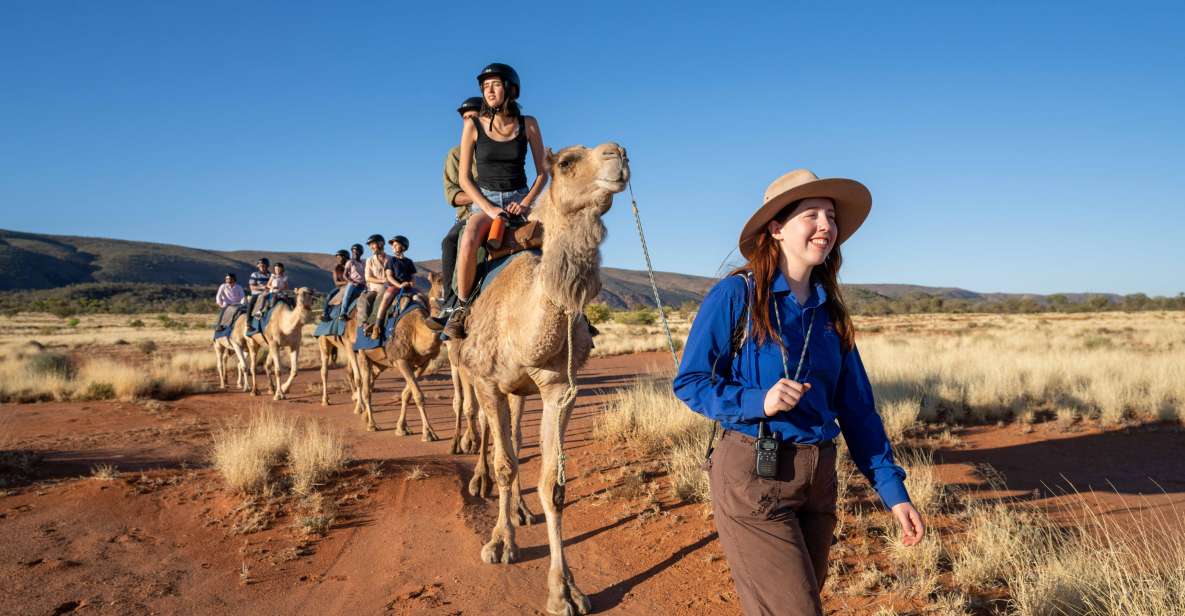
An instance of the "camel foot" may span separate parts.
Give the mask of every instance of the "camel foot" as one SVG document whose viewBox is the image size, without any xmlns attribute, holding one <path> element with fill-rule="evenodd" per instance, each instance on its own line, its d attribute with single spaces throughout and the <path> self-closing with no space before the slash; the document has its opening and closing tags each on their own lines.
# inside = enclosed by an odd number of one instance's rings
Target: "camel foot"
<svg viewBox="0 0 1185 616">
<path fill-rule="evenodd" d="M 326 407 L 330 406 L 328 399 L 322 399 L 321 404 L 321 406 Z"/>
<path fill-rule="evenodd" d="M 397 424 L 393 431 L 396 436 L 408 436 L 408 431 L 406 425 L 401 424 Z"/>
<path fill-rule="evenodd" d="M 586 615 L 592 611 L 591 600 L 570 581 L 568 581 L 550 594 L 547 607 L 548 614 L 567 616 Z"/>
<path fill-rule="evenodd" d="M 505 541 L 499 537 L 492 540 L 484 546 L 481 551 L 481 557 L 483 561 L 488 564 L 511 564 L 517 560 L 517 547 L 511 542 Z"/>
<path fill-rule="evenodd" d="M 484 473 L 475 473 L 469 483 L 468 489 L 471 496 L 483 498 L 488 498 L 491 491 L 491 482 L 488 476 Z"/>
<path fill-rule="evenodd" d="M 527 505 L 524 498 L 519 497 L 512 520 L 513 524 L 518 527 L 531 526 L 534 522 L 534 515 Z"/>
<path fill-rule="evenodd" d="M 460 442 L 460 449 L 466 454 L 473 454 L 477 452 L 478 444 L 478 440 L 471 434 L 473 433 L 467 431 L 461 439 Z"/>
<path fill-rule="evenodd" d="M 456 437 L 454 437 L 451 442 L 449 453 L 451 455 L 460 455 L 461 451 L 459 444 L 459 439 Z"/>
<path fill-rule="evenodd" d="M 441 439 L 437 436 L 430 428 L 423 431 L 422 441 L 427 442 L 433 442 Z"/>
<path fill-rule="evenodd" d="M 377 432 L 378 430 L 377 424 L 373 422 L 369 422 L 367 425 L 367 431 L 372 432 Z"/>
</svg>

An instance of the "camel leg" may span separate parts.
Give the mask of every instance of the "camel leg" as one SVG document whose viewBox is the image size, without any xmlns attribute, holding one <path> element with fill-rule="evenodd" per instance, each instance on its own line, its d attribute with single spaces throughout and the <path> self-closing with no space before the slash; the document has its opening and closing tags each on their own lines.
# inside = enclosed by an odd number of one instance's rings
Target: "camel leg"
<svg viewBox="0 0 1185 616">
<path fill-rule="evenodd" d="M 250 394 L 256 397 L 259 393 L 257 383 L 257 347 L 253 344 L 247 344 L 248 358 L 248 364 L 250 375 Z"/>
<path fill-rule="evenodd" d="M 406 381 L 399 397 L 400 405 L 400 414 L 397 420 L 394 432 L 396 436 L 405 436 L 409 434 L 406 423 L 406 410 L 408 398 L 411 394 L 411 386 L 410 381 Z"/>
<path fill-rule="evenodd" d="M 489 498 L 493 482 L 490 470 L 490 455 L 489 451 L 490 431 L 484 414 L 482 414 L 478 433 L 480 436 L 476 452 L 477 460 L 474 470 L 474 474 L 469 484 L 469 492 L 472 497 Z"/>
<path fill-rule="evenodd" d="M 360 374 L 361 378 L 359 386 L 359 396 L 362 402 L 364 420 L 366 421 L 368 431 L 377 431 L 377 426 L 373 420 L 372 409 L 372 393 L 374 386 L 375 377 L 367 360 L 359 357 L 359 363 L 363 365 Z"/>
<path fill-rule="evenodd" d="M 563 486 L 558 485 L 557 462 L 558 446 L 563 440 L 567 422 L 566 418 L 562 425 L 556 426 L 560 408 L 558 403 L 567 387 L 561 382 L 540 388 L 544 404 L 540 434 L 541 467 L 537 487 L 546 520 L 551 559 L 548 575 L 549 594 L 547 608 L 548 613 L 569 616 L 576 613 L 587 614 L 591 611 L 591 603 L 588 597 L 577 588 L 566 562 L 563 551 L 562 517 L 565 493 Z"/>
<path fill-rule="evenodd" d="M 280 361 L 279 344 L 269 341 L 268 346 L 268 352 L 269 358 L 268 365 L 274 369 L 274 379 L 272 374 L 269 374 L 269 384 L 271 387 L 271 392 L 274 400 L 279 400 L 283 397 L 282 392 L 280 387 L 281 383 L 282 366 Z"/>
<path fill-rule="evenodd" d="M 507 398 L 490 381 L 482 380 L 477 385 L 477 394 L 483 410 L 486 414 L 493 442 L 493 466 L 499 494 L 498 518 L 491 532 L 491 539 L 481 550 L 481 559 L 488 564 L 502 563 L 508 564 L 517 560 L 517 549 L 514 539 L 514 527 L 511 523 L 511 487 L 517 481 L 518 467 L 510 437 L 510 418 Z"/>
<path fill-rule="evenodd" d="M 519 459 L 522 447 L 521 421 L 525 404 L 525 397 L 512 394 L 508 396 L 510 409 L 512 437 L 516 460 Z M 527 526 L 532 524 L 534 520 L 534 514 L 528 507 L 521 495 L 521 474 L 519 478 L 514 484 L 512 490 L 514 516 L 513 520 L 516 526 Z"/>
<path fill-rule="evenodd" d="M 457 455 L 462 453 L 461 441 L 462 435 L 462 424 L 464 409 L 464 403 L 460 377 L 458 369 L 454 366 L 450 366 L 450 375 L 453 388 L 453 394 L 452 407 L 454 414 L 454 434 L 450 448 L 450 454 Z"/>
<path fill-rule="evenodd" d="M 238 380 L 237 384 L 239 389 L 244 392 L 249 391 L 249 385 L 247 376 L 246 357 L 246 353 L 240 345 L 232 342 L 231 345 L 237 364 Z"/>
<path fill-rule="evenodd" d="M 479 437 L 479 423 L 484 422 L 484 416 L 481 412 L 476 397 L 472 383 L 466 373 L 462 372 L 460 376 L 464 416 L 466 424 L 465 432 L 461 440 L 461 449 L 466 453 L 473 453 L 477 450 Z M 485 430 L 483 425 L 480 429 Z"/>
<path fill-rule="evenodd" d="M 405 380 L 405 390 L 410 388 L 412 398 L 416 405 L 421 417 L 422 427 L 422 441 L 429 442 L 439 440 L 439 438 L 432 429 L 423 403 L 424 397 L 409 361 L 400 359 L 397 363 L 397 367 Z M 404 398 L 404 409 L 406 406 L 406 398 Z M 401 409 L 401 420 L 403 416 L 403 412 Z"/>
<path fill-rule="evenodd" d="M 299 356 L 300 348 L 298 342 L 297 346 L 292 347 L 289 351 L 290 372 L 288 377 L 280 388 L 278 394 L 280 399 L 284 399 L 289 391 L 294 380 L 296 378 L 299 367 Z M 280 374 L 279 365 L 279 361 L 277 358 L 277 382 L 279 379 Z"/>
<path fill-rule="evenodd" d="M 360 414 L 363 412 L 362 406 L 361 381 L 361 369 L 358 355 L 352 349 L 352 345 L 347 341 L 342 342 L 346 348 L 345 352 L 348 359 L 350 384 L 354 405 L 353 413 Z"/>
<path fill-rule="evenodd" d="M 327 382 L 329 367 L 329 358 L 330 352 L 328 347 L 331 343 L 326 340 L 327 337 L 322 337 L 318 343 L 318 347 L 320 359 L 321 397 L 321 406 L 329 406 Z"/>
<path fill-rule="evenodd" d="M 227 384 L 225 371 L 226 371 L 224 362 L 225 356 L 218 342 L 214 342 L 213 349 L 216 356 L 216 366 L 219 379 L 219 386 L 221 390 L 227 389 Z"/>
</svg>

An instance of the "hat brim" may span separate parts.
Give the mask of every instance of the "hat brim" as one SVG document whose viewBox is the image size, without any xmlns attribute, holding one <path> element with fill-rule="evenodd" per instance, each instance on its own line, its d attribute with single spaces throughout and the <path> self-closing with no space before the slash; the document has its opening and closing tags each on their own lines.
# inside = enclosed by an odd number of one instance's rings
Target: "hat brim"
<svg viewBox="0 0 1185 616">
<path fill-rule="evenodd" d="M 739 249 L 746 259 L 752 260 L 756 247 L 757 239 L 771 220 L 787 206 L 794 202 L 809 198 L 828 198 L 835 204 L 836 218 L 838 229 L 836 245 L 840 245 L 854 233 L 863 223 L 871 210 L 871 195 L 867 187 L 855 180 L 836 178 L 827 178 L 813 181 L 794 187 L 772 198 L 758 209 L 750 218 L 743 228 L 739 238 Z"/>
</svg>

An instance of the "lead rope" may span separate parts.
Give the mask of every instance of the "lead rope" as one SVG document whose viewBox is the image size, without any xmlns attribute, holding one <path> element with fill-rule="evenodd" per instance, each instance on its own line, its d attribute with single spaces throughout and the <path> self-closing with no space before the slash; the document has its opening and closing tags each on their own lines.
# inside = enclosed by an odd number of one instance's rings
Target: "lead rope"
<svg viewBox="0 0 1185 616">
<path fill-rule="evenodd" d="M 559 401 L 559 409 L 556 416 L 557 462 L 557 485 L 561 487 L 566 484 L 566 477 L 565 466 L 566 456 L 563 451 L 563 437 L 562 428 L 567 416 L 571 412 L 578 391 L 575 376 L 573 341 L 576 316 L 582 312 L 586 297 L 586 291 L 582 291 L 579 308 L 575 310 L 569 309 L 565 311 L 567 318 L 567 366 L 568 388 Z"/>
<path fill-rule="evenodd" d="M 651 259 L 645 238 L 639 210 L 632 188 L 632 182 L 627 182 L 630 194 L 632 209 L 647 269 L 650 284 L 659 313 L 668 345 L 676 370 L 678 369 L 679 362 L 666 314 L 661 301 L 655 280 Z"/>
</svg>

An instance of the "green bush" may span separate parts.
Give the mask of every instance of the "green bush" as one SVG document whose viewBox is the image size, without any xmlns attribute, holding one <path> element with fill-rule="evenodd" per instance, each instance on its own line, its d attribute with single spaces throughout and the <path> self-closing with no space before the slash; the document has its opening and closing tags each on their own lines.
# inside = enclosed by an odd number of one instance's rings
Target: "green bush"
<svg viewBox="0 0 1185 616">
<path fill-rule="evenodd" d="M 616 322 L 628 325 L 653 325 L 658 321 L 657 311 L 647 308 L 626 312 L 619 312 L 614 315 L 614 319 Z"/>
<path fill-rule="evenodd" d="M 83 393 L 81 397 L 88 400 L 107 400 L 115 398 L 115 391 L 113 385 L 109 383 L 92 382 Z"/>
<path fill-rule="evenodd" d="M 604 323 L 612 317 L 612 310 L 605 304 L 597 303 L 587 305 L 585 309 L 585 314 L 589 321 L 594 324 Z"/>
<path fill-rule="evenodd" d="M 75 317 L 71 317 L 67 322 L 67 326 L 71 328 L 76 328 L 80 323 L 80 319 Z"/>
<path fill-rule="evenodd" d="M 39 353 L 29 358 L 27 362 L 28 370 L 35 375 L 56 376 L 69 379 L 76 373 L 76 367 L 69 356 L 58 353 Z"/>
<path fill-rule="evenodd" d="M 143 328 L 146 324 L 140 319 L 134 319 L 128 322 L 128 327 L 139 328 Z"/>
</svg>

